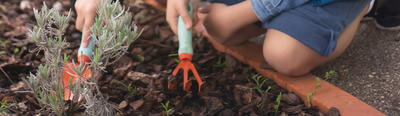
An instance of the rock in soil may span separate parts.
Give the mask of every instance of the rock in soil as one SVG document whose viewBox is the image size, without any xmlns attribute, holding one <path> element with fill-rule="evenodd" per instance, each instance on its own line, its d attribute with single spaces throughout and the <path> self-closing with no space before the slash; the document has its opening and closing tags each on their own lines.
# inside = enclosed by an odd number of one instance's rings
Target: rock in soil
<svg viewBox="0 0 400 116">
<path fill-rule="evenodd" d="M 330 116 L 340 116 L 340 113 L 338 109 L 334 107 L 332 107 L 328 110 L 327 115 Z"/>
<path fill-rule="evenodd" d="M 290 93 L 286 94 L 282 94 L 281 99 L 282 97 L 282 101 L 284 101 L 290 105 L 297 105 L 301 103 L 301 102 L 297 96 L 293 93 Z"/>
<path fill-rule="evenodd" d="M 147 85 L 148 84 L 149 84 L 151 78 L 156 79 L 158 78 L 158 75 L 149 75 L 144 73 L 132 71 L 130 71 L 127 75 L 128 78 L 134 81 L 139 80 L 143 83 Z"/>
</svg>

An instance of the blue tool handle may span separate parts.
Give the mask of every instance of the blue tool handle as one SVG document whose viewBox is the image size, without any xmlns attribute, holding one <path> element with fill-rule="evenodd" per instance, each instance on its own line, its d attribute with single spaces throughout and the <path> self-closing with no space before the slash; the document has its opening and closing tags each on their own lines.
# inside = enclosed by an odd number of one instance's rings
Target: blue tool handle
<svg viewBox="0 0 400 116">
<path fill-rule="evenodd" d="M 178 52 L 179 54 L 184 53 L 186 53 L 193 54 L 192 41 L 192 29 L 187 30 L 184 22 L 181 16 L 179 16 L 178 21 L 178 31 L 179 47 Z M 188 8 L 189 13 L 192 18 L 193 11 L 193 7 L 192 3 L 189 3 Z"/>
<path fill-rule="evenodd" d="M 90 37 L 89 43 L 87 47 L 83 47 L 83 40 L 87 38 L 83 38 L 86 30 L 85 29 L 84 27 L 83 29 L 82 38 L 79 50 L 78 51 L 78 56 L 79 58 L 82 54 L 82 52 L 84 56 L 85 55 L 89 58 L 91 58 L 93 49 L 93 39 L 94 38 Z M 85 61 L 83 62 L 88 62 L 90 61 L 86 61 L 84 58 Z"/>
</svg>

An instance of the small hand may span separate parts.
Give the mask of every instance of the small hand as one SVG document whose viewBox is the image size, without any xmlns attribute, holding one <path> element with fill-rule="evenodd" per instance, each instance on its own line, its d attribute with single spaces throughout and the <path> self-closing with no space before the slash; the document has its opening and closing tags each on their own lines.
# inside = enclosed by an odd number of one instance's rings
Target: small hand
<svg viewBox="0 0 400 116">
<path fill-rule="evenodd" d="M 187 0 L 168 0 L 167 3 L 166 19 L 170 26 L 172 30 L 176 35 L 177 33 L 177 29 L 178 17 L 180 14 L 182 18 L 184 23 L 185 23 L 186 28 L 189 29 L 196 25 L 198 21 L 197 13 L 198 5 L 197 3 L 194 3 L 193 8 L 193 17 L 192 17 L 189 15 L 188 6 L 189 1 Z"/>
<path fill-rule="evenodd" d="M 77 0 L 75 4 L 75 8 L 77 13 L 76 28 L 77 30 L 81 31 L 83 35 L 83 47 L 87 47 L 89 43 L 89 37 L 91 33 L 90 28 L 94 23 L 94 20 L 96 16 L 96 10 L 97 12 L 96 6 L 100 4 L 101 2 L 101 0 L 96 0 L 98 1 L 96 4 L 95 0 Z M 83 31 L 83 27 L 84 25 L 85 32 L 82 32 Z"/>
</svg>

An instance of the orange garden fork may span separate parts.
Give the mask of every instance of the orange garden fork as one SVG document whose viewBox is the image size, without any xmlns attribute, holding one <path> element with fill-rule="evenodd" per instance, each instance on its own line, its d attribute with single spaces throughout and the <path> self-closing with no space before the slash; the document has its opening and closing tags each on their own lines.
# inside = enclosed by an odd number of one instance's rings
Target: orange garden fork
<svg viewBox="0 0 400 116">
<path fill-rule="evenodd" d="M 177 72 L 182 68 L 184 72 L 184 75 L 183 86 L 184 91 L 188 91 L 193 83 L 189 82 L 188 81 L 188 70 L 190 69 L 196 78 L 197 81 L 199 85 L 199 93 L 201 89 L 201 86 L 203 83 L 197 71 L 194 66 L 191 62 L 193 56 L 192 39 L 192 29 L 187 30 L 181 16 L 179 16 L 178 21 L 178 30 L 179 48 L 178 50 L 180 62 L 174 71 L 173 70 L 173 75 L 176 76 Z M 168 82 L 168 89 L 173 89 L 176 83 L 174 79 L 170 79 Z M 188 8 L 190 16 L 192 16 L 193 12 L 193 7 L 192 3 L 189 3 Z"/>
</svg>

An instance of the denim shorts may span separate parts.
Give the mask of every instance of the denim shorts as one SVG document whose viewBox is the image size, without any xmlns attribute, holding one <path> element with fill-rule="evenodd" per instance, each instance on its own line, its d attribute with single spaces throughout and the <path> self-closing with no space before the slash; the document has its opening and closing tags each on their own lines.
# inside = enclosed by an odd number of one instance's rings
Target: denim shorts
<svg viewBox="0 0 400 116">
<path fill-rule="evenodd" d="M 276 29 L 294 38 L 322 56 L 329 57 L 331 53 L 335 50 L 337 43 L 337 39 L 339 35 L 350 23 L 354 21 L 368 4 L 369 4 L 370 0 L 344 0 L 331 2 L 323 5 L 316 5 L 311 3 L 310 0 L 250 0 L 254 12 L 260 20 L 260 23 L 254 23 L 267 29 Z M 228 5 L 233 5 L 244 1 L 246 0 L 207 0 L 211 3 L 222 3 Z"/>
</svg>

